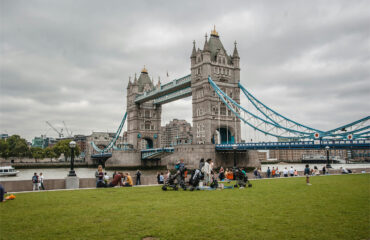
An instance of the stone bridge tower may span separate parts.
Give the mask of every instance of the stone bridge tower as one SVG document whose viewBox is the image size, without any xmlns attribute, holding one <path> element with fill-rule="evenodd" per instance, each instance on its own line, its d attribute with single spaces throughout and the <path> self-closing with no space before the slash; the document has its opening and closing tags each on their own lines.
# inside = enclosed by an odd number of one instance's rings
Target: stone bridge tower
<svg viewBox="0 0 370 240">
<path fill-rule="evenodd" d="M 225 105 L 219 98 L 208 82 L 208 76 L 211 76 L 212 80 L 230 97 L 238 103 L 240 103 L 240 89 L 238 86 L 240 79 L 240 60 L 237 49 L 235 44 L 233 55 L 228 55 L 220 40 L 218 32 L 214 29 L 212 32 L 208 41 L 206 33 L 203 50 L 196 50 L 195 41 L 193 43 L 193 48 L 191 56 L 191 71 L 192 103 L 193 125 L 193 143 L 198 144 L 225 143 L 229 143 L 240 142 L 241 136 L 240 125 L 240 121 Z"/>
<path fill-rule="evenodd" d="M 154 105 L 153 100 L 140 104 L 136 104 L 135 101 L 136 96 L 155 89 L 160 85 L 159 79 L 156 87 L 150 78 L 147 70 L 144 66 L 138 79 L 137 80 L 136 73 L 133 83 L 130 78 L 127 88 L 127 140 L 129 144 L 133 144 L 134 149 L 159 148 L 160 146 L 161 113 L 162 110 L 161 105 Z"/>
</svg>

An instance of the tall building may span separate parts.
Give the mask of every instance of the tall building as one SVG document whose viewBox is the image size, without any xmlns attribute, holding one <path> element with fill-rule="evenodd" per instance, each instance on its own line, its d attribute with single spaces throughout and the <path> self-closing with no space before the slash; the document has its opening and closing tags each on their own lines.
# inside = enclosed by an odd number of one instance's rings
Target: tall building
<svg viewBox="0 0 370 240">
<path fill-rule="evenodd" d="M 127 136 L 128 142 L 132 144 L 135 149 L 158 148 L 160 147 L 161 112 L 162 110 L 161 105 L 155 105 L 153 100 L 140 104 L 135 104 L 135 98 L 139 95 L 145 92 L 151 91 L 160 85 L 160 80 L 155 87 L 150 78 L 147 70 L 144 66 L 138 79 L 137 80 L 136 74 L 133 82 L 129 81 L 127 88 Z"/>
<path fill-rule="evenodd" d="M 161 147 L 166 147 L 178 145 L 183 144 L 188 144 L 192 143 L 192 139 L 193 137 L 191 124 L 184 120 L 173 119 L 172 121 L 171 121 L 163 127 L 161 127 Z"/>
<path fill-rule="evenodd" d="M 194 41 L 191 57 L 191 75 L 193 122 L 193 144 L 227 143 L 240 142 L 240 121 L 225 105 L 219 98 L 216 93 L 210 85 L 208 81 L 209 75 L 215 83 L 220 87 L 222 91 L 232 98 L 235 102 L 240 103 L 240 90 L 238 86 L 240 79 L 240 60 L 235 41 L 233 55 L 228 55 L 220 39 L 218 32 L 214 29 L 211 33 L 210 38 L 206 34 L 203 50 L 197 49 Z"/>
</svg>

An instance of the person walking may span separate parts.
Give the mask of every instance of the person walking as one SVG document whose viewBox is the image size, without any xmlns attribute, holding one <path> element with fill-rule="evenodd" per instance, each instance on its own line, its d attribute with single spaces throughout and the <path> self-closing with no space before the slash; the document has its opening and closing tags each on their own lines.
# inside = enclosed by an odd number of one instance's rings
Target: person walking
<svg viewBox="0 0 370 240">
<path fill-rule="evenodd" d="M 326 173 L 326 167 L 324 165 L 322 169 L 323 175 L 327 174 Z"/>
<path fill-rule="evenodd" d="M 44 183 L 43 185 L 44 181 L 44 178 L 43 173 L 40 173 L 39 180 L 39 188 L 42 188 L 40 189 L 45 190 Z"/>
<path fill-rule="evenodd" d="M 141 173 L 139 169 L 138 169 L 136 173 L 136 185 L 141 185 Z"/>
<path fill-rule="evenodd" d="M 267 172 L 267 178 L 270 178 L 271 172 L 270 168 L 268 167 L 266 174 Z"/>
<path fill-rule="evenodd" d="M 204 165 L 203 170 L 204 168 L 204 175 L 205 185 L 208 185 L 211 181 L 211 169 L 210 162 L 211 164 L 211 159 L 207 159 L 207 160 Z"/>
<path fill-rule="evenodd" d="M 160 174 L 161 173 L 157 172 L 157 184 L 160 184 Z"/>
<path fill-rule="evenodd" d="M 33 187 L 33 191 L 38 190 L 39 190 L 39 185 L 38 181 L 39 181 L 37 173 L 35 172 L 33 177 L 32 178 Z"/>
<path fill-rule="evenodd" d="M 305 167 L 304 172 L 305 177 L 306 175 L 306 184 L 309 185 L 313 185 L 311 184 L 310 183 L 310 169 L 308 163 Z"/>
<path fill-rule="evenodd" d="M 283 171 L 283 173 L 284 177 L 288 177 L 288 171 L 286 167 L 285 167 Z"/>
</svg>

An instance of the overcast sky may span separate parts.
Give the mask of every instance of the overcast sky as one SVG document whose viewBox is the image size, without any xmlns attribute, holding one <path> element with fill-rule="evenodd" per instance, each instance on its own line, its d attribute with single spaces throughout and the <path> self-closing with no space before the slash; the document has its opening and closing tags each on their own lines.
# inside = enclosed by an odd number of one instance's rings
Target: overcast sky
<svg viewBox="0 0 370 240">
<path fill-rule="evenodd" d="M 0 0 L 0 133 L 18 134 L 30 141 L 35 136 L 46 134 L 56 138 L 56 133 L 47 126 L 45 121 L 49 121 L 60 130 L 63 119 L 74 134 L 89 134 L 93 131 L 116 131 L 126 108 L 126 89 L 129 76 L 139 73 L 144 64 L 155 81 L 160 76 L 163 82 L 167 81 L 166 75 L 167 70 L 172 80 L 190 73 L 190 56 L 192 48 L 192 40 L 196 41 L 197 47 L 203 48 L 205 32 L 209 35 L 214 23 L 227 52 L 232 54 L 235 39 L 241 60 L 241 83 L 262 102 L 284 115 L 305 124 L 325 131 L 369 115 L 370 103 L 370 1 L 160 1 L 8 1 Z M 191 122 L 191 98 L 164 105 L 163 110 L 163 124 L 173 118 L 185 119 Z"/>
</svg>

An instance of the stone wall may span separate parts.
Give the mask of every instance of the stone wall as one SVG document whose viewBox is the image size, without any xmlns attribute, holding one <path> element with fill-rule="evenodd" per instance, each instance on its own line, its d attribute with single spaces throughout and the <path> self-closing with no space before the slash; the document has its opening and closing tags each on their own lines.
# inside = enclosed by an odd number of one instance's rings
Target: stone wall
<svg viewBox="0 0 370 240">
<path fill-rule="evenodd" d="M 16 180 L 12 181 L 0 181 L 0 183 L 4 188 L 6 192 L 15 192 L 28 191 L 32 191 L 32 181 L 28 180 Z M 46 190 L 63 189 L 67 188 L 66 187 L 65 179 L 45 179 L 44 182 L 44 186 Z M 80 178 L 79 181 L 79 187 L 82 188 L 95 188 L 96 186 L 96 182 L 95 178 Z M 152 175 L 148 175 L 150 176 L 141 176 L 141 184 L 143 185 L 156 184 L 157 182 L 156 176 Z M 132 177 L 134 184 L 136 183 L 136 178 L 137 177 L 133 176 Z"/>
<path fill-rule="evenodd" d="M 199 162 L 201 158 L 206 160 L 209 158 L 213 160 L 215 169 L 221 166 L 232 167 L 234 162 L 234 156 L 233 152 L 216 152 L 215 145 L 211 144 L 205 144 L 201 145 L 180 145 L 175 147 L 174 153 L 167 156 L 161 159 L 161 165 L 166 165 L 168 169 L 172 169 L 176 163 L 177 160 L 183 159 L 186 166 L 191 169 L 199 167 Z M 245 152 L 237 152 L 236 154 L 237 166 L 249 167 L 253 166 L 254 167 L 260 166 L 260 163 L 258 159 L 258 155 L 257 151 L 249 151 Z"/>
<path fill-rule="evenodd" d="M 140 166 L 142 165 L 141 160 L 141 155 L 140 151 L 134 150 L 130 151 L 113 151 L 112 156 L 112 157 L 107 160 L 105 164 L 106 167 L 125 167 Z"/>
</svg>

